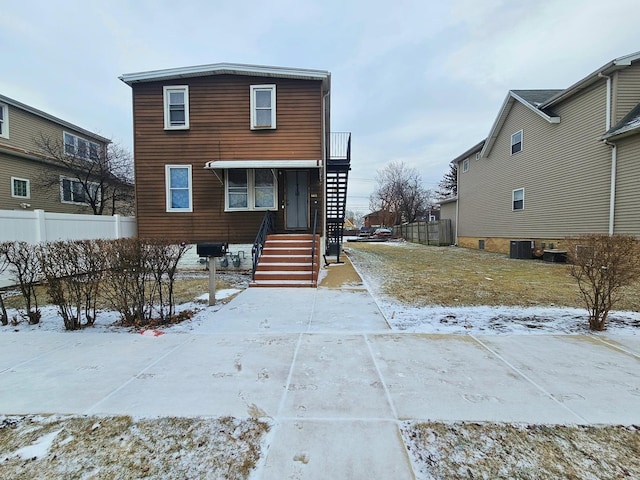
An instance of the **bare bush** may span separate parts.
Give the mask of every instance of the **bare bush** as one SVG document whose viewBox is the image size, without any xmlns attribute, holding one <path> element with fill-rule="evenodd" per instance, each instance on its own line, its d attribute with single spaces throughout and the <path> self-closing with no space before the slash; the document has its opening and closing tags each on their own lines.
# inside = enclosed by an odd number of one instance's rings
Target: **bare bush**
<svg viewBox="0 0 640 480">
<path fill-rule="evenodd" d="M 24 300 L 25 308 L 25 312 L 21 315 L 27 319 L 30 324 L 35 324 L 39 323 L 41 316 L 38 304 L 36 286 L 43 278 L 38 255 L 38 245 L 30 244 L 26 242 L 17 242 L 4 242 L 2 249 L 11 277 L 17 284 Z"/>
<path fill-rule="evenodd" d="M 39 253 L 43 272 L 47 282 L 47 291 L 52 301 L 58 308 L 58 312 L 62 316 L 66 330 L 76 330 L 83 326 L 82 319 L 86 320 L 84 325 L 93 325 L 97 315 L 97 302 L 100 283 L 105 265 L 104 257 L 96 241 L 84 240 L 86 241 L 64 241 L 52 242 L 41 245 Z"/>
<path fill-rule="evenodd" d="M 108 259 L 108 273 L 105 279 L 105 295 L 112 308 L 120 313 L 122 325 L 141 326 L 149 324 L 153 319 L 165 324 L 173 320 L 175 309 L 174 286 L 178 262 L 187 249 L 184 244 L 177 245 L 161 240 L 143 240 L 135 238 L 128 238 L 103 243 L 105 255 Z"/>
<path fill-rule="evenodd" d="M 573 277 L 577 280 L 580 292 L 589 313 L 589 326 L 591 330 L 601 331 L 606 329 L 606 320 L 611 309 L 620 299 L 622 287 L 629 285 L 640 278 L 640 245 L 635 237 L 622 235 L 606 235 L 594 234 L 576 237 L 567 240 L 568 260 L 571 265 L 570 270 Z"/>
</svg>

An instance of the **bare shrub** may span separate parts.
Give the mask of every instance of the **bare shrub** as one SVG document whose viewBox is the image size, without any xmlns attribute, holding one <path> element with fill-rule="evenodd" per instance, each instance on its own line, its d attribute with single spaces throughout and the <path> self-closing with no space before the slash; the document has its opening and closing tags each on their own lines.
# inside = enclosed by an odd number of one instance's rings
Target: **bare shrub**
<svg viewBox="0 0 640 480">
<path fill-rule="evenodd" d="M 2 274 L 6 269 L 8 265 L 5 253 L 7 243 L 2 242 L 4 243 L 0 243 L 0 274 Z M 2 295 L 2 291 L 0 291 L 0 324 L 5 327 L 8 323 L 8 316 Z"/>
<path fill-rule="evenodd" d="M 611 309 L 620 299 L 622 287 L 629 285 L 640 278 L 640 245 L 635 237 L 622 235 L 610 235 L 593 234 L 567 239 L 567 253 L 571 274 L 577 281 L 580 292 L 589 313 L 589 326 L 591 330 L 601 331 L 606 329 L 606 320 Z"/>
<path fill-rule="evenodd" d="M 141 326 L 149 324 L 154 318 L 161 323 L 169 323 L 175 315 L 175 307 L 174 288 L 177 265 L 187 248 L 184 244 L 178 245 L 162 240 L 144 240 L 133 238 L 103 242 L 104 255 L 108 258 L 108 273 L 105 279 L 105 295 L 111 307 L 120 313 L 122 324 L 128 326 Z"/>
<path fill-rule="evenodd" d="M 47 281 L 47 291 L 52 301 L 58 308 L 58 312 L 62 316 L 66 330 L 76 330 L 83 326 L 82 320 L 85 319 L 85 325 L 93 325 L 97 315 L 97 301 L 100 283 L 104 268 L 104 257 L 96 241 L 84 240 L 86 241 L 61 241 L 42 244 L 39 253 L 43 272 Z"/>
<path fill-rule="evenodd" d="M 25 312 L 20 314 L 31 324 L 35 324 L 39 323 L 41 317 L 41 313 L 38 306 L 36 286 L 43 279 L 38 254 L 39 246 L 20 241 L 21 242 L 7 242 L 3 244 L 2 251 L 10 273 L 12 278 L 18 286 L 24 300 Z"/>
</svg>

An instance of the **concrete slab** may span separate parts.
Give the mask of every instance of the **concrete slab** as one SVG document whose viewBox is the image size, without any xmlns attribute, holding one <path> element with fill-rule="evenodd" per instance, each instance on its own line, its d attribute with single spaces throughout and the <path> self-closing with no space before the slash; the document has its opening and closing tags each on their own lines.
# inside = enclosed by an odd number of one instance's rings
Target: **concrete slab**
<svg viewBox="0 0 640 480">
<path fill-rule="evenodd" d="M 84 332 L 82 336 L 70 334 L 68 342 L 61 348 L 51 350 L 44 354 L 39 353 L 51 338 L 59 338 L 58 334 L 44 333 L 37 336 L 29 336 L 31 343 L 24 345 L 24 352 L 33 352 L 33 359 L 0 373 L 0 412 L 15 414 L 38 413 L 82 413 L 161 357 L 189 338 L 184 336 L 145 337 L 141 335 L 130 335 Z M 7 336 L 2 335 L 3 347 Z"/>
<path fill-rule="evenodd" d="M 286 385 L 297 340 L 297 335 L 280 336 L 276 335 L 200 335 L 194 336 L 169 355 L 157 362 L 140 374 L 114 394 L 100 402 L 91 413 L 114 414 L 125 412 L 135 415 L 150 415 L 264 417 L 276 416 Z"/>
<path fill-rule="evenodd" d="M 271 333 L 277 332 L 300 333 L 306 331 L 309 325 L 315 301 L 316 289 L 308 288 L 248 288 L 242 292 L 232 301 L 216 312 L 199 327 L 194 329 L 194 333 L 258 332 Z"/>
<path fill-rule="evenodd" d="M 365 290 L 351 289 L 339 290 L 318 288 L 311 323 L 308 331 L 315 332 L 329 332 L 334 331 L 357 332 L 368 332 L 387 331 L 390 327 L 370 294 Z"/>
<path fill-rule="evenodd" d="M 372 360 L 364 335 L 350 335 L 308 334 L 303 336 L 288 388 L 287 397 L 279 416 L 286 417 L 315 418 L 361 418 L 395 419 L 386 397 L 384 389 Z"/>
<path fill-rule="evenodd" d="M 304 479 L 308 480 L 345 479 L 410 479 L 415 478 L 397 426 L 394 422 L 376 421 L 320 421 L 299 420 L 282 422 L 277 428 L 273 442 L 269 447 L 265 464 L 260 476 L 263 480 Z"/>
<path fill-rule="evenodd" d="M 18 366 L 25 362 L 32 361 L 40 356 L 57 350 L 73 342 L 73 338 L 66 334 L 50 334 L 48 342 L 43 342 L 40 332 L 16 332 L 3 335 L 3 339 L 0 358 L 0 374 L 4 371 Z"/>
<path fill-rule="evenodd" d="M 387 387 L 399 419 L 414 419 L 444 421 L 480 421 L 535 422 L 554 423 L 577 422 L 581 419 L 563 408 L 550 398 L 468 336 L 422 335 L 387 334 L 369 336 L 375 358 Z"/>
<path fill-rule="evenodd" d="M 482 342 L 512 366 L 545 391 L 549 393 L 555 400 L 581 417 L 583 423 L 592 423 L 627 424 L 640 422 L 640 358 L 603 343 L 593 336 L 504 336 L 478 337 Z"/>
<path fill-rule="evenodd" d="M 600 334 L 595 337 L 605 343 L 608 343 L 632 354 L 640 357 L 640 335 L 633 336 L 629 335 L 618 335 L 604 334 Z"/>
</svg>

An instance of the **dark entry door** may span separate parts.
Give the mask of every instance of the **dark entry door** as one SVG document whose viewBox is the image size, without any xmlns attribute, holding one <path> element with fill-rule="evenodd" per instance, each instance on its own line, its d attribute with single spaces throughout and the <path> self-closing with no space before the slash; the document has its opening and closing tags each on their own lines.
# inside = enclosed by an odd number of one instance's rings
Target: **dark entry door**
<svg viewBox="0 0 640 480">
<path fill-rule="evenodd" d="M 288 170 L 286 173 L 286 208 L 285 212 L 286 218 L 286 229 L 291 230 L 300 230 L 308 228 L 309 199 L 308 172 L 303 170 Z"/>
</svg>

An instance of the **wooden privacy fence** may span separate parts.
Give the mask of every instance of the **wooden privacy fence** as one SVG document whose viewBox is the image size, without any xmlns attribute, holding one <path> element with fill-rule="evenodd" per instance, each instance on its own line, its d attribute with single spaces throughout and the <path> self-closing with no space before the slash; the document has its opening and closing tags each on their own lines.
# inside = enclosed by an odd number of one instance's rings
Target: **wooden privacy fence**
<svg viewBox="0 0 640 480">
<path fill-rule="evenodd" d="M 406 224 L 393 226 L 393 232 L 395 236 L 401 237 L 408 241 L 415 243 L 419 243 L 428 245 L 445 246 L 452 245 L 454 242 L 451 223 L 451 219 L 441 219 L 443 220 L 428 222 L 417 222 Z"/>
</svg>

